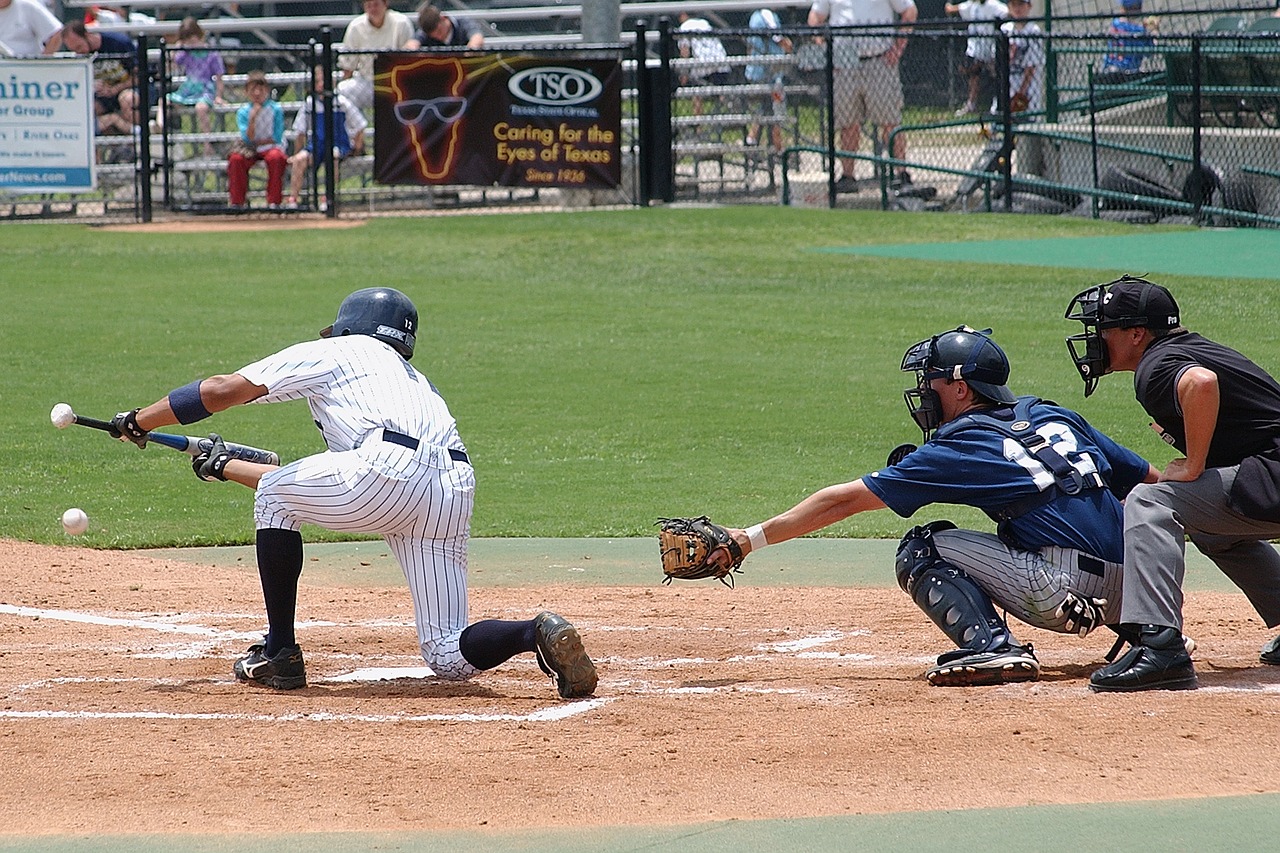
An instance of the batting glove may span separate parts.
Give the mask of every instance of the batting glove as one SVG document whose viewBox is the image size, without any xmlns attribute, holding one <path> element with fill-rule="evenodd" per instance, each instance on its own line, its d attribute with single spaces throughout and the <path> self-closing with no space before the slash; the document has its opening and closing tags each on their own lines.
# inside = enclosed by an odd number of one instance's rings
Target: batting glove
<svg viewBox="0 0 1280 853">
<path fill-rule="evenodd" d="M 1107 604 L 1107 599 L 1083 596 L 1069 590 L 1064 599 L 1055 612 L 1055 616 L 1064 621 L 1064 632 L 1077 634 L 1082 637 L 1086 636 L 1093 630 L 1103 624 L 1105 616 L 1103 612 Z"/>
<path fill-rule="evenodd" d="M 130 411 L 117 413 L 110 423 L 111 430 L 110 434 L 116 438 L 130 441 L 141 449 L 146 447 L 148 436 L 147 431 L 140 428 L 137 421 L 137 415 L 140 409 L 136 408 Z"/>
<path fill-rule="evenodd" d="M 220 480 L 225 482 L 226 478 L 224 471 L 226 464 L 234 457 L 227 449 L 223 438 L 216 434 L 210 434 L 211 445 L 208 450 L 193 458 L 192 465 L 194 472 L 199 479 L 206 481 Z"/>
</svg>

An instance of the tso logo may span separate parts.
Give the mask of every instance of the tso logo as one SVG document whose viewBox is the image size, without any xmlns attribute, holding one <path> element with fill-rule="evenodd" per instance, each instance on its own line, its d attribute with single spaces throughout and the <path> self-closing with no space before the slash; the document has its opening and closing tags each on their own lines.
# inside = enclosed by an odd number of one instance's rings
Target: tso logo
<svg viewBox="0 0 1280 853">
<path fill-rule="evenodd" d="M 596 98 L 604 88 L 602 82 L 587 71 L 565 67 L 537 67 L 518 72 L 509 79 L 508 88 L 512 95 L 523 101 L 540 105 L 565 106 L 588 102 Z"/>
</svg>

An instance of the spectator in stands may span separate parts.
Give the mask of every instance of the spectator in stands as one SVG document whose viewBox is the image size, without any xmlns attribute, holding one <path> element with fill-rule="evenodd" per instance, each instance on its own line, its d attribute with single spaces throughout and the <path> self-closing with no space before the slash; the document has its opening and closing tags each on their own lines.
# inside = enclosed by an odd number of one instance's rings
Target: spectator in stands
<svg viewBox="0 0 1280 853">
<path fill-rule="evenodd" d="M 1009 0 L 1008 7 L 1012 20 L 1002 25 L 1001 30 L 1009 36 L 1009 84 L 1011 111 L 1015 113 L 1025 113 L 1034 119 L 1044 112 L 1044 82 L 1045 48 L 1042 30 L 1038 24 L 1028 18 L 1031 7 L 1031 0 Z"/>
<path fill-rule="evenodd" d="M 323 161 L 325 148 L 325 118 L 323 96 L 323 68 L 316 66 L 314 73 L 314 89 L 297 113 L 293 125 L 295 152 L 287 159 L 291 166 L 290 193 L 286 203 L 287 209 L 296 209 L 308 168 Z M 360 110 L 339 92 L 333 95 L 334 117 L 334 141 L 332 147 L 335 164 L 349 156 L 362 154 L 364 150 L 364 138 L 367 122 Z"/>
<path fill-rule="evenodd" d="M 135 85 L 136 45 L 124 33 L 87 31 L 83 20 L 73 20 L 63 27 L 61 35 L 62 45 L 67 49 L 81 55 L 95 55 L 94 76 L 95 112 L 97 118 L 97 131 L 102 134 L 132 134 L 134 125 L 138 122 Z"/>
<path fill-rule="evenodd" d="M 1142 20 L 1142 0 L 1116 0 L 1122 14 L 1112 19 L 1108 29 L 1109 41 L 1101 72 L 1094 78 L 1096 82 L 1107 84 L 1121 83 L 1141 73 L 1141 68 L 1148 49 L 1153 47 L 1157 19 Z"/>
<path fill-rule="evenodd" d="M 362 0 L 363 13 L 348 24 L 339 50 L 361 54 L 345 53 L 339 56 L 339 64 L 344 78 L 338 85 L 338 90 L 360 109 L 372 108 L 374 95 L 374 56 L 369 52 L 404 49 L 413 35 L 413 27 L 406 15 L 390 8 L 387 0 Z"/>
<path fill-rule="evenodd" d="M 185 77 L 177 90 L 168 96 L 171 103 L 194 107 L 199 133 L 210 134 L 212 125 L 211 116 L 213 106 L 225 104 L 223 76 L 226 70 L 220 53 L 207 47 L 203 30 L 195 17 L 187 17 L 181 22 L 177 35 L 177 42 L 180 48 L 174 55 L 174 65 Z M 214 153 L 211 141 L 204 141 L 204 152 L 207 157 Z"/>
<path fill-rule="evenodd" d="M 84 15 L 84 20 L 87 25 L 131 22 L 129 23 L 152 24 L 156 22 L 155 17 L 136 11 L 128 11 L 124 5 L 94 5 L 87 8 Z"/>
<path fill-rule="evenodd" d="M 279 103 L 270 98 L 270 89 L 265 73 L 260 70 L 253 70 L 248 73 L 245 89 L 250 102 L 241 106 L 236 114 L 240 137 L 228 158 L 228 180 L 230 203 L 233 208 L 242 209 L 247 207 L 248 177 L 251 166 L 260 160 L 266 163 L 268 174 L 266 197 L 269 209 L 278 209 L 281 205 L 283 193 L 283 178 L 288 159 L 283 147 L 284 137 L 284 120 L 283 111 Z"/>
<path fill-rule="evenodd" d="M 833 48 L 835 59 L 833 105 L 841 150 L 858 151 L 861 139 L 861 125 L 868 121 L 878 125 L 887 151 L 893 130 L 901 123 L 903 93 L 898 64 L 907 45 L 906 33 L 917 19 L 917 8 L 913 0 L 815 0 L 809 12 L 808 23 L 810 27 L 842 27 L 883 25 L 886 29 L 848 39 L 857 53 L 844 58 L 839 38 Z M 842 158 L 842 175 L 836 183 L 837 193 L 857 192 L 853 159 Z M 906 157 L 906 138 L 900 134 L 894 140 L 892 156 L 900 161 Z M 910 175 L 900 166 L 891 183 L 898 187 L 910 183 Z M 894 33 L 887 29 L 896 24 Z"/>
<path fill-rule="evenodd" d="M 678 41 L 681 58 L 694 60 L 695 64 L 681 71 L 680 86 L 728 86 L 733 71 L 728 66 L 728 52 L 719 38 L 712 36 L 690 37 L 686 35 Z M 680 12 L 680 26 L 675 31 L 681 33 L 710 32 L 711 25 L 706 18 L 695 18 L 686 12 Z M 703 114 L 703 98 L 694 96 L 694 116 Z"/>
<path fill-rule="evenodd" d="M 1007 18 L 1009 10 L 1005 3 L 995 0 L 964 0 L 958 4 L 946 3 L 944 8 L 947 15 L 957 15 L 963 20 L 969 22 L 965 56 L 961 63 L 961 72 L 967 79 L 968 95 L 966 103 L 956 111 L 956 116 L 970 115 L 980 111 L 980 104 L 985 102 L 996 80 L 996 43 L 993 37 L 996 24 L 992 23 Z"/>
<path fill-rule="evenodd" d="M 774 152 L 781 152 L 783 148 L 783 132 L 781 122 L 786 118 L 785 67 L 781 65 L 748 64 L 743 71 L 748 82 L 758 84 L 768 81 L 772 83 L 772 92 L 762 98 L 760 116 L 773 119 L 770 129 L 770 136 Z M 775 12 L 767 8 L 754 11 L 749 20 L 749 29 L 760 32 L 751 35 L 747 40 L 748 56 L 782 56 L 792 52 L 793 44 L 789 37 L 780 33 L 781 23 Z M 746 145 L 753 148 L 761 140 L 762 122 L 757 122 L 748 129 Z"/>
<path fill-rule="evenodd" d="M 61 45 L 60 33 L 62 26 L 58 19 L 48 10 L 40 0 L 0 0 L 0 56 L 32 57 L 55 52 Z"/>
<path fill-rule="evenodd" d="M 677 40 L 681 57 L 687 59 L 692 58 L 695 63 L 680 74 L 680 85 L 707 86 L 723 86 L 730 84 L 732 71 L 727 61 L 727 51 L 719 38 L 712 36 L 689 37 L 690 33 L 708 32 L 712 30 L 711 24 L 703 18 L 692 17 L 688 12 L 681 12 L 679 16 L 680 25 L 676 31 L 684 35 Z M 702 114 L 702 99 L 696 95 L 691 103 L 694 114 Z"/>
<path fill-rule="evenodd" d="M 412 50 L 435 47 L 465 47 L 473 49 L 481 48 L 484 43 L 484 33 L 477 24 L 465 18 L 446 15 L 438 8 L 430 3 L 423 3 L 417 10 L 418 27 L 412 39 L 405 45 L 405 49 Z"/>
</svg>

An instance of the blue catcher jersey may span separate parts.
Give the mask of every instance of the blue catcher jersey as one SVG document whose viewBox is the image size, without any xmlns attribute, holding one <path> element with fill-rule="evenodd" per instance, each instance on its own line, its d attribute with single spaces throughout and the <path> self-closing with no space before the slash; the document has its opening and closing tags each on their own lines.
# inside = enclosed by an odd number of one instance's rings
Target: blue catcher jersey
<svg viewBox="0 0 1280 853">
<path fill-rule="evenodd" d="M 1088 489 L 1073 496 L 1060 492 L 1046 503 L 1002 524 L 1001 534 L 1023 548 L 1035 550 L 1048 546 L 1072 547 L 1111 562 L 1123 562 L 1123 511 L 1120 500 L 1145 477 L 1150 467 L 1144 459 L 1091 427 L 1078 413 L 1034 398 L 1020 398 L 1017 410 L 1056 453 L 1084 477 L 1099 475 L 1109 487 Z M 966 414 L 940 427 L 931 440 L 896 464 L 864 476 L 862 481 L 892 510 L 905 518 L 931 503 L 961 504 L 992 512 L 1049 489 L 1058 489 L 1053 472 L 1016 439 L 982 422 L 984 418 Z M 1014 406 L 985 410 L 985 416 L 1014 418 Z"/>
</svg>

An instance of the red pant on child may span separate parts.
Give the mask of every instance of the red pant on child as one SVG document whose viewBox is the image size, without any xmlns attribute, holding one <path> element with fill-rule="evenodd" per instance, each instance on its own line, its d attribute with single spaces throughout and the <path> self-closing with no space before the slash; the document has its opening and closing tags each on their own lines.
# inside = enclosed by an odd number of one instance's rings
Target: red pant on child
<svg viewBox="0 0 1280 853">
<path fill-rule="evenodd" d="M 239 152 L 230 153 L 228 164 L 228 180 L 230 203 L 238 206 L 246 204 L 249 169 L 260 160 L 266 163 L 268 178 L 266 196 L 268 204 L 279 205 L 283 199 L 283 179 L 288 157 L 280 147 L 272 147 L 253 156 L 247 156 Z"/>
</svg>

